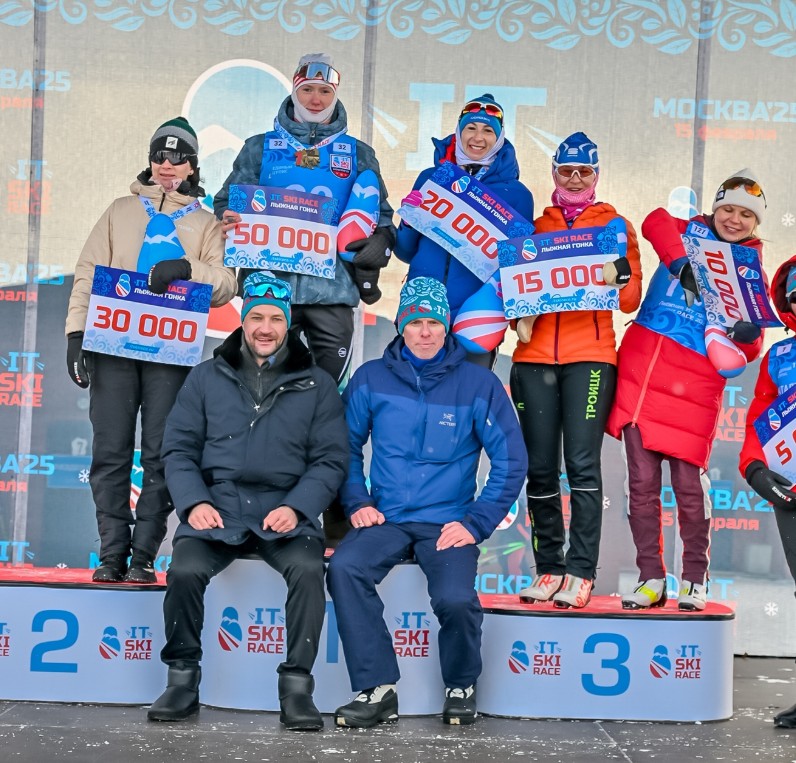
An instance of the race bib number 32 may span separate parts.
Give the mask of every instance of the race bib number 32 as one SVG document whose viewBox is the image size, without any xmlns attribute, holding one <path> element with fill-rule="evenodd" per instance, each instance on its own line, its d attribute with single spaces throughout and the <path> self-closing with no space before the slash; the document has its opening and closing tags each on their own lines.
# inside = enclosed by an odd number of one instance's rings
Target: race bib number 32
<svg viewBox="0 0 796 763">
<path fill-rule="evenodd" d="M 174 281 L 164 295 L 155 295 L 147 290 L 147 274 L 100 266 L 96 266 L 82 349 L 118 357 L 194 367 L 201 359 L 212 291 L 211 285 L 184 281 Z"/>
</svg>

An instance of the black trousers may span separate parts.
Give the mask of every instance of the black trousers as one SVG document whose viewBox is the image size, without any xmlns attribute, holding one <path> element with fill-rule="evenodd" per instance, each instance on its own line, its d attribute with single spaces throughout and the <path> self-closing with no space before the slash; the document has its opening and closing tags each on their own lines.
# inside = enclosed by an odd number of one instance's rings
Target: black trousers
<svg viewBox="0 0 796 763">
<path fill-rule="evenodd" d="M 111 555 L 128 555 L 131 549 L 150 560 L 155 558 L 166 533 L 168 516 L 173 507 L 165 482 L 163 465 L 160 454 L 166 418 L 190 369 L 186 367 L 126 359 L 92 352 L 89 361 L 91 365 L 90 405 L 89 412 L 93 430 L 92 461 L 90 472 L 90 483 L 95 504 L 101 544 L 100 557 L 104 559 Z M 142 490 L 137 502 L 135 521 L 130 508 L 131 470 L 133 465 L 137 421 L 139 410 L 141 418 L 141 466 L 143 470 Z"/>
<path fill-rule="evenodd" d="M 558 365 L 526 363 L 514 363 L 511 371 L 510 385 L 527 449 L 529 462 L 527 493 L 537 574 L 570 574 L 592 580 L 595 576 L 599 552 L 603 499 L 601 468 L 601 449 L 605 425 L 613 400 L 616 383 L 616 367 L 607 363 L 581 362 Z M 561 474 L 562 446 L 564 463 L 570 490 L 569 550 L 564 555 L 565 525 L 562 507 L 560 478 Z"/>
<path fill-rule="evenodd" d="M 204 595 L 211 578 L 221 572 L 234 560 L 252 553 L 258 555 L 284 578 L 288 590 L 285 608 L 286 640 L 286 660 L 279 665 L 278 672 L 294 672 L 310 674 L 316 658 L 326 605 L 324 584 L 323 543 L 319 538 L 303 536 L 267 541 L 252 534 L 243 544 L 237 545 L 191 537 L 182 537 L 175 541 L 171 564 L 168 570 L 164 609 L 166 643 L 161 652 L 161 661 L 171 666 L 180 663 L 184 666 L 198 665 L 202 658 L 201 635 L 205 617 Z"/>
<path fill-rule="evenodd" d="M 353 323 L 353 308 L 343 305 L 291 305 L 291 331 L 303 334 L 307 345 L 317 365 L 331 375 L 338 385 L 343 380 L 350 364 L 351 349 L 354 328 Z"/>
<path fill-rule="evenodd" d="M 787 564 L 793 578 L 796 582 L 796 512 L 774 507 L 775 516 Z"/>
<path fill-rule="evenodd" d="M 488 369 L 489 370 L 493 370 L 498 356 L 498 348 L 487 353 L 479 354 L 467 352 L 467 360 L 474 364 Z"/>
</svg>

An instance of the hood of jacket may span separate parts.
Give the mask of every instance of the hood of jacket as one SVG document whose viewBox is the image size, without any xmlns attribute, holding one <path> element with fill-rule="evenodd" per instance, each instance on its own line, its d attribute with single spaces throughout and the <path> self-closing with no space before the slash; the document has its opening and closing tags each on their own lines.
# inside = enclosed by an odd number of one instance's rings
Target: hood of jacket
<svg viewBox="0 0 796 763">
<path fill-rule="evenodd" d="M 771 283 L 769 292 L 773 304 L 780 318 L 788 329 L 796 332 L 796 315 L 792 312 L 790 304 L 786 298 L 786 284 L 789 271 L 791 267 L 796 266 L 796 255 L 793 255 L 790 259 L 781 264 L 777 270 Z"/>
<path fill-rule="evenodd" d="M 293 373 L 307 370 L 313 365 L 312 357 L 309 351 L 302 341 L 289 331 L 287 337 L 288 356 L 284 364 L 284 372 Z M 220 346 L 214 350 L 213 357 L 223 359 L 233 370 L 238 371 L 241 367 L 243 362 L 241 348 L 243 337 L 243 330 L 242 325 L 229 335 Z"/>
<path fill-rule="evenodd" d="M 518 180 L 520 176 L 520 170 L 514 147 L 509 140 L 505 140 L 504 145 L 496 155 L 492 164 L 481 180 L 486 184 Z M 435 148 L 434 163 L 437 167 L 444 162 L 448 161 L 455 164 L 455 135 L 452 134 L 443 139 L 431 138 Z"/>
<path fill-rule="evenodd" d="M 294 106 L 289 95 L 281 104 L 277 118 L 280 125 L 295 138 L 305 145 L 312 145 L 330 136 L 347 130 L 347 113 L 343 104 L 338 100 L 336 108 L 329 123 L 323 124 L 298 122 L 293 119 L 294 113 Z"/>
</svg>

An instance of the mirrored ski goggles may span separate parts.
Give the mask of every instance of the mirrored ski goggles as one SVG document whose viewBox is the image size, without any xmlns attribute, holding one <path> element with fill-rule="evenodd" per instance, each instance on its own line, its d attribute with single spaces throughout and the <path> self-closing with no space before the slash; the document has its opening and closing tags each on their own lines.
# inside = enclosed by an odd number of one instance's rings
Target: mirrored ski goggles
<svg viewBox="0 0 796 763">
<path fill-rule="evenodd" d="M 749 196 L 758 197 L 763 199 L 766 204 L 766 199 L 762 189 L 758 182 L 748 178 L 738 177 L 736 178 L 730 178 L 721 185 L 720 190 L 728 191 L 743 188 Z"/>
<path fill-rule="evenodd" d="M 581 179 L 585 180 L 590 178 L 595 175 L 595 168 L 587 165 L 559 165 L 555 167 L 555 172 L 563 179 L 569 179 L 577 175 Z"/>
<path fill-rule="evenodd" d="M 489 116 L 496 118 L 502 123 L 504 114 L 502 109 L 494 103 L 485 103 L 478 101 L 471 101 L 465 105 L 460 114 L 460 118 L 466 114 L 471 113 L 476 113 L 482 110 Z"/>
<path fill-rule="evenodd" d="M 195 156 L 194 154 L 187 154 L 171 150 L 160 150 L 151 153 L 149 158 L 151 162 L 158 164 L 163 164 L 167 161 L 174 166 L 179 166 L 189 161 L 190 157 Z"/>
<path fill-rule="evenodd" d="M 336 88 L 340 83 L 340 75 L 338 71 L 329 65 L 322 63 L 309 63 L 301 66 L 297 69 L 294 75 L 294 83 L 298 80 L 306 79 L 311 80 L 320 79 Z"/>
<path fill-rule="evenodd" d="M 790 304 L 796 302 L 796 266 L 791 266 L 788 273 L 785 284 L 786 298 Z"/>
<path fill-rule="evenodd" d="M 253 283 L 244 283 L 244 298 L 260 297 L 290 302 L 291 296 L 291 289 L 286 283 L 284 286 L 268 281 L 270 282 Z"/>
</svg>

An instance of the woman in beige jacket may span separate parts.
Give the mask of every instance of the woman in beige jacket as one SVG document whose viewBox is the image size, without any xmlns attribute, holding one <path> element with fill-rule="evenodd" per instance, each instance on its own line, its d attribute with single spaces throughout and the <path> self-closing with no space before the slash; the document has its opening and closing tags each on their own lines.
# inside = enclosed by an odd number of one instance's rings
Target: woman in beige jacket
<svg viewBox="0 0 796 763">
<path fill-rule="evenodd" d="M 150 142 L 149 165 L 130 186 L 131 195 L 116 199 L 97 221 L 77 261 L 66 323 L 68 373 L 77 385 L 90 388 L 90 417 L 93 428 L 93 447 L 90 477 L 100 536 L 100 565 L 92 576 L 95 582 L 156 583 L 153 563 L 166 532 L 168 515 L 173 507 L 165 483 L 160 453 L 165 420 L 190 368 L 82 351 L 83 338 L 96 265 L 148 273 L 148 289 L 163 294 L 173 280 L 191 280 L 212 285 L 212 305 L 219 306 L 231 301 L 236 289 L 234 270 L 223 266 L 223 238 L 218 220 L 200 204 L 205 191 L 199 186 L 198 145 L 196 134 L 185 119 L 178 117 L 158 127 Z M 143 485 L 133 518 L 130 505 L 130 481 L 139 411 L 141 418 L 141 461 Z"/>
</svg>

